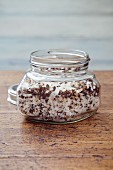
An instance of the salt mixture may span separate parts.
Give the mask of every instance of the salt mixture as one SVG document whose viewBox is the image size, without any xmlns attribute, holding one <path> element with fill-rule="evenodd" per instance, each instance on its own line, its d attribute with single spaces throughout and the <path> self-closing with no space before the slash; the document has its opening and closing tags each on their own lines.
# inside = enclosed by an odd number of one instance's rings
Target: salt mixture
<svg viewBox="0 0 113 170">
<path fill-rule="evenodd" d="M 19 89 L 18 94 L 18 107 L 21 112 L 26 115 L 36 117 L 37 120 L 49 121 L 58 122 L 64 122 L 73 121 L 77 118 L 76 117 L 85 113 L 95 112 L 98 108 L 100 103 L 100 96 L 99 98 L 100 89 L 95 80 L 93 79 L 88 78 L 83 80 L 78 81 L 58 82 L 41 82 L 41 81 L 37 83 L 33 80 L 32 83 L 30 83 L 26 81 L 24 82 L 21 89 Z"/>
</svg>

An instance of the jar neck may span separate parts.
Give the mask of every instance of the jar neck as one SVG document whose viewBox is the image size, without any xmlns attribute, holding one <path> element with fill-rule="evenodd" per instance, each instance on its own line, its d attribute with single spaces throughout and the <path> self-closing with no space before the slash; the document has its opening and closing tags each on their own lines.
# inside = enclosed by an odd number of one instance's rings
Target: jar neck
<svg viewBox="0 0 113 170">
<path fill-rule="evenodd" d="M 77 76 L 81 75 L 86 74 L 86 72 L 88 68 L 89 60 L 90 60 L 88 54 L 84 52 L 73 50 L 72 51 L 68 50 L 67 51 L 63 50 L 54 50 L 43 53 L 45 52 L 43 50 L 41 54 L 40 51 L 37 52 L 32 53 L 31 56 L 31 68 L 32 72 L 33 72 L 45 75 L 52 76 L 68 77 L 69 76 Z"/>
<path fill-rule="evenodd" d="M 31 65 L 31 71 L 37 73 L 44 75 L 53 76 L 59 76 L 63 77 L 68 76 L 77 76 L 81 75 L 86 74 L 88 68 L 88 64 L 86 63 L 83 68 L 83 66 L 81 67 L 76 67 L 72 66 L 68 67 L 61 66 L 63 67 L 49 67 L 35 66 Z"/>
</svg>

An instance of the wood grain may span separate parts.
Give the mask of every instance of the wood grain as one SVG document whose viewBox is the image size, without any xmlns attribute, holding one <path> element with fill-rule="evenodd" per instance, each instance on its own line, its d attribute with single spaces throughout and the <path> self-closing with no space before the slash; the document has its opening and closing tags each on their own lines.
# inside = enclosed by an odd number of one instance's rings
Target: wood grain
<svg viewBox="0 0 113 170">
<path fill-rule="evenodd" d="M 95 15 L 112 15 L 113 13 L 113 1 L 111 0 L 103 0 L 95 1 L 85 0 L 83 1 L 79 0 L 73 1 L 75 0 L 64 0 L 60 1 L 60 0 L 55 1 L 51 0 L 44 0 L 38 1 L 40 0 L 34 1 L 30 0 L 24 1 L 20 0 L 20 3 L 18 3 L 18 0 L 11 1 L 7 0 L 1 0 L 0 3 L 0 11 L 2 15 L 7 15 L 7 14 L 11 15 L 15 14 L 16 15 L 20 15 L 20 11 L 22 16 L 27 14 L 30 15 L 45 15 L 47 16 L 51 14 L 52 15 L 60 15 L 60 16 L 65 14 L 86 15 L 92 14 Z M 18 9 L 17 7 L 18 4 Z M 4 8 L 5 10 L 2 9 Z M 100 7 L 101 5 L 101 9 Z"/>
<path fill-rule="evenodd" d="M 10 85 L 17 83 L 23 78 L 24 72 L 10 71 L 0 71 L 0 129 L 0 170 L 16 170 L 14 169 L 23 170 L 35 170 L 39 169 L 44 170 L 57 170 L 61 169 L 66 170 L 109 170 L 113 169 L 113 71 L 107 71 L 95 72 L 97 77 L 101 84 L 101 106 L 97 114 L 92 117 L 80 122 L 74 124 L 64 125 L 55 125 L 36 123 L 31 123 L 27 122 L 22 115 L 18 112 L 16 107 L 10 104 L 6 101 L 7 97 L 7 90 Z"/>
<path fill-rule="evenodd" d="M 16 16 L 6 18 L 6 17 L 1 18 L 0 23 L 1 21 L 1 26 L 0 37 L 4 36 L 3 35 L 8 37 L 15 36 L 20 37 L 18 36 L 27 37 L 27 36 L 34 37 L 40 37 L 38 36 L 44 37 L 48 37 L 55 36 L 55 37 L 59 36 L 64 37 L 64 36 L 71 37 L 78 37 L 78 35 L 82 37 L 91 38 L 89 37 L 96 38 L 103 38 L 103 37 L 107 38 L 113 38 L 113 22 L 111 22 L 111 21 L 113 17 L 111 16 L 108 17 L 108 16 L 101 17 L 97 16 L 93 16 L 93 18 L 88 16 L 78 16 L 74 15 L 76 16 L 65 16 L 57 17 L 53 16 L 45 17 L 29 17 L 25 16 L 21 17 L 21 16 L 16 17 Z M 95 28 L 95 27 L 95 22 L 97 26 L 97 28 Z M 108 33 L 109 33 L 109 37 L 108 37 Z M 29 24 L 30 22 L 30 26 Z"/>
<path fill-rule="evenodd" d="M 83 0 L 56 0 L 29 0 L 25 1 L 21 0 L 4 0 L 0 0 L 0 64 L 0 69 L 5 70 L 19 70 L 20 68 L 26 70 L 28 67 L 29 54 L 33 51 L 41 49 L 60 48 L 70 48 L 82 50 L 88 52 L 93 60 L 92 64 L 92 68 L 96 70 L 106 70 L 104 69 L 112 70 L 113 68 L 113 19 L 113 0 L 97 0 L 93 1 L 87 0 L 81 1 Z"/>
</svg>

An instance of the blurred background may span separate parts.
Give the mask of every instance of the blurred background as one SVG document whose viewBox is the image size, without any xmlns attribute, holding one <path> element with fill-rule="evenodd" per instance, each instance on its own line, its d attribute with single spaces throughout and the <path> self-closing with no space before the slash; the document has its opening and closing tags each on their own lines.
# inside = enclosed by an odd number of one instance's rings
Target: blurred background
<svg viewBox="0 0 113 170">
<path fill-rule="evenodd" d="M 41 49 L 62 48 L 68 48 L 82 50 L 88 52 L 91 58 L 90 69 L 93 70 L 113 70 L 113 0 L 0 0 L 0 70 L 25 70 L 29 68 L 29 57 L 31 52 L 37 50 Z"/>
</svg>

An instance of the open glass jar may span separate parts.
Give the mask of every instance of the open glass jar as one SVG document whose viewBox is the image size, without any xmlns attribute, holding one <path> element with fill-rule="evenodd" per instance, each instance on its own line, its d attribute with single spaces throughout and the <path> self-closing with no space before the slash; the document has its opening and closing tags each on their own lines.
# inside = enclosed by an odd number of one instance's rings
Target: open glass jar
<svg viewBox="0 0 113 170">
<path fill-rule="evenodd" d="M 35 121 L 40 121 L 48 123 L 70 123 L 79 121 L 85 119 L 89 117 L 95 113 L 99 107 L 100 101 L 100 87 L 99 83 L 96 79 L 95 75 L 91 72 L 88 71 L 88 66 L 90 58 L 88 54 L 84 52 L 75 50 L 62 50 L 58 50 L 38 51 L 31 53 L 30 64 L 31 62 L 31 70 L 26 73 L 23 79 L 19 85 L 17 89 L 17 106 L 20 112 L 25 115 L 28 120 Z"/>
</svg>

